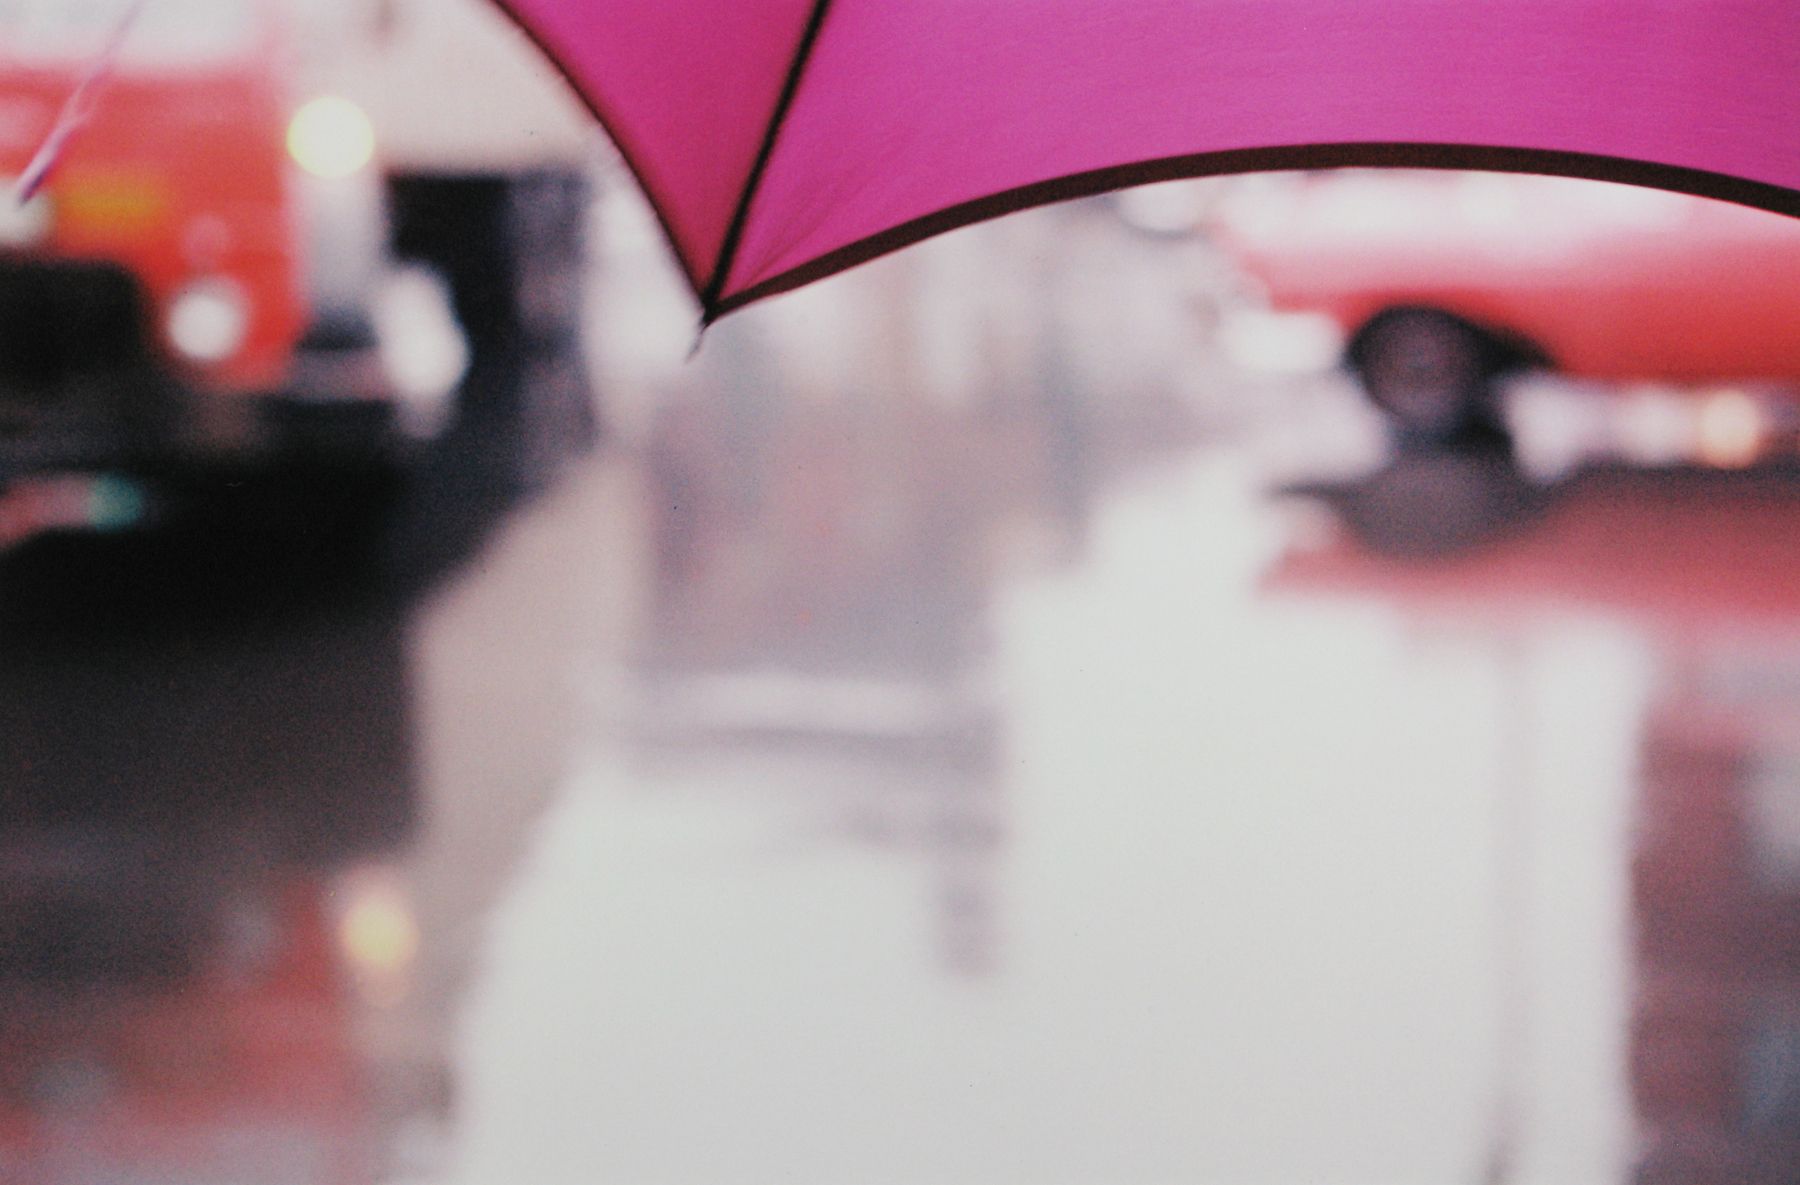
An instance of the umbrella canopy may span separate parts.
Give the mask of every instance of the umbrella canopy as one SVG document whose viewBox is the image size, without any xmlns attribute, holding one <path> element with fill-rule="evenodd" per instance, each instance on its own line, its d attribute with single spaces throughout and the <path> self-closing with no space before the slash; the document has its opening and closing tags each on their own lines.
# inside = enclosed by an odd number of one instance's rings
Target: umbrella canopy
<svg viewBox="0 0 1800 1185">
<path fill-rule="evenodd" d="M 608 129 L 655 206 L 708 318 L 950 228 L 1036 204 L 1161 178 L 1265 169 L 1353 164 L 1467 167 L 1558 173 L 1654 185 L 1800 214 L 1800 131 L 1789 112 L 1800 87 L 1800 4 L 1780 0 L 499 0 L 550 55 Z"/>
</svg>

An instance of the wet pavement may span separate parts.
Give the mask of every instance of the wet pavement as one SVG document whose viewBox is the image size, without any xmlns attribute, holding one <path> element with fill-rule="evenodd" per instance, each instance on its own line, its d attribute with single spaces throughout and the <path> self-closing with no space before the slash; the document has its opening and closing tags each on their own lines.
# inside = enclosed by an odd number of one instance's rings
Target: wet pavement
<svg viewBox="0 0 1800 1185">
<path fill-rule="evenodd" d="M 1095 429 L 1041 404 L 977 414 L 895 404 L 784 411 L 724 435 L 707 404 L 672 402 L 640 445 L 583 458 L 534 495 L 451 441 L 348 556 L 217 536 L 30 548 L 7 559 L 0 724 L 6 756 L 0 846 L 0 1178 L 10 1182 L 547 1182 L 1788 1181 L 1800 1159 L 1800 956 L 1800 482 L 1780 474 L 1594 472 L 1562 486 L 1529 523 L 1450 558 L 1382 557 L 1293 500 L 1273 499 L 1251 447 Z"/>
<path fill-rule="evenodd" d="M 532 420 L 533 390 L 477 373 L 465 416 L 389 487 L 226 482 L 191 516 L 137 536 L 47 539 L 0 555 L 0 1185 L 552 1185 L 641 1183 L 1789 1182 L 1800 1157 L 1800 478 L 1792 473 L 1587 468 L 1550 481 L 1390 456 L 1337 382 L 1247 373 L 1222 361 L 1236 283 L 1202 243 L 1127 238 L 1105 203 L 1083 203 L 954 235 L 715 326 L 689 362 L 691 319 L 648 219 L 608 208 L 595 290 L 605 446 L 583 454 L 591 424 Z M 535 366 L 531 383 L 571 384 L 567 368 Z"/>
</svg>

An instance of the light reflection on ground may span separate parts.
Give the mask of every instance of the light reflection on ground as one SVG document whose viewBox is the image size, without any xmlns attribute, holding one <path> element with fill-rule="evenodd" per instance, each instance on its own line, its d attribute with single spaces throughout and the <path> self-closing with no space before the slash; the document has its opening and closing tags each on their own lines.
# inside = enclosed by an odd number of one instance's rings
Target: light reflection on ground
<svg viewBox="0 0 1800 1185">
<path fill-rule="evenodd" d="M 1230 455 L 1201 455 L 1129 480 L 1098 515 L 1083 564 L 1001 585 L 994 598 L 990 668 L 999 757 L 976 766 L 747 738 L 639 754 L 626 735 L 589 752 L 498 915 L 492 978 L 476 993 L 465 1030 L 469 1100 L 459 1180 L 498 1180 L 526 1147 L 544 1180 L 576 1180 L 593 1164 L 624 1180 L 1477 1180 L 1501 1164 L 1556 1180 L 1619 1179 L 1631 1149 L 1624 1055 L 1628 1001 L 1628 814 L 1635 731 L 1654 666 L 1641 640 L 1603 619 L 1562 613 L 1500 631 L 1304 588 L 1267 587 L 1282 531 Z"/>
</svg>

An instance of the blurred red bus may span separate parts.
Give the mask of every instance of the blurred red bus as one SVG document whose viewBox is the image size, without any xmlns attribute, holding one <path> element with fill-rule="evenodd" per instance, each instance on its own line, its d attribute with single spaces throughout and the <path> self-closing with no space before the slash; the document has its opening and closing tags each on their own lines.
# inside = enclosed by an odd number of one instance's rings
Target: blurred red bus
<svg viewBox="0 0 1800 1185">
<path fill-rule="evenodd" d="M 373 132 L 358 108 L 341 98 L 300 96 L 289 83 L 295 54 L 275 0 L 157 0 L 146 5 L 20 0 L 0 7 L 0 257 L 0 486 L 48 474 L 154 470 L 185 462 L 306 457 L 367 461 L 388 445 L 404 389 L 383 351 L 379 300 L 393 276 Z M 23 203 L 14 186 L 60 130 L 69 131 L 40 191 Z"/>
<path fill-rule="evenodd" d="M 1793 384 L 1800 374 L 1800 221 L 1709 200 L 1609 183 L 1504 174 L 1357 170 L 1245 179 L 1229 188 L 1217 210 L 1216 231 L 1279 310 L 1325 313 L 1346 333 L 1348 361 L 1370 397 L 1400 431 L 1430 441 L 1451 436 L 1490 404 L 1496 378 L 1534 367 L 1611 383 L 1644 382 L 1694 389 L 1728 383 Z"/>
</svg>

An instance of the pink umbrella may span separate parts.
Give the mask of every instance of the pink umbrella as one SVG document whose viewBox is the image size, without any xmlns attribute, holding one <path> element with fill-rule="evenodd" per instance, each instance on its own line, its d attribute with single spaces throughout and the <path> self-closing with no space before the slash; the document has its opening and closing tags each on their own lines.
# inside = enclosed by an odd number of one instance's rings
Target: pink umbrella
<svg viewBox="0 0 1800 1185">
<path fill-rule="evenodd" d="M 614 137 L 656 208 L 709 320 L 745 303 L 814 280 L 936 233 L 1028 206 L 1157 179 L 1236 171 L 1354 164 L 1465 167 L 1558 173 L 1640 183 L 1800 214 L 1800 140 L 1790 114 L 1800 87 L 1800 3 L 1777 0 L 499 0 L 559 65 Z"/>
</svg>

